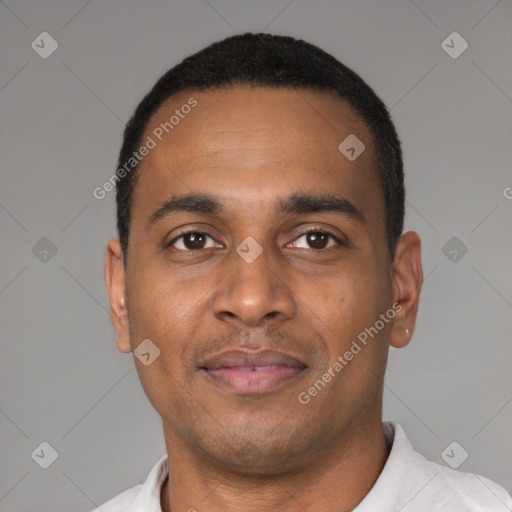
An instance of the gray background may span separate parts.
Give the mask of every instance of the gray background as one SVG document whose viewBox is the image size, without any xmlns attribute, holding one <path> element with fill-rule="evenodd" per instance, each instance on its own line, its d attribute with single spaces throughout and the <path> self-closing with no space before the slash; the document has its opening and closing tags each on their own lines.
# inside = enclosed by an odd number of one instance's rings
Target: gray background
<svg viewBox="0 0 512 512">
<path fill-rule="evenodd" d="M 384 417 L 401 422 L 414 446 L 433 461 L 446 464 L 440 454 L 454 440 L 470 454 L 459 469 L 484 474 L 512 491 L 512 371 L 512 328 L 511 229 L 512 207 L 512 158 L 512 2 L 508 0 L 408 1 L 246 1 L 224 0 L 137 1 L 62 0 L 58 1 L 0 0 L 0 143 L 1 165 L 0 214 L 0 314 L 1 336 L 0 383 L 0 511 L 85 511 L 143 480 L 165 449 L 160 419 L 143 394 L 131 355 L 117 352 L 103 279 L 104 250 L 107 239 L 115 234 L 114 193 L 99 202 L 91 193 L 114 172 L 123 126 L 139 100 L 164 70 L 211 42 L 242 31 L 263 31 L 300 37 L 324 48 L 361 75 L 389 106 L 402 141 L 406 169 L 407 203 L 406 228 L 417 230 L 423 241 L 424 283 L 417 328 L 410 346 L 391 351 L 384 398 Z M 41 469 L 30 454 L 45 440 L 59 453 L 49 469 Z M 455 60 L 440 45 L 455 30 L 470 44 L 467 50 Z M 44 60 L 30 45 L 45 30 L 58 42 L 58 49 Z M 50 239 L 58 253 L 44 252 L 49 243 L 43 237 Z M 444 244 L 457 236 L 459 247 Z M 469 251 L 461 258 L 461 242 Z"/>
</svg>

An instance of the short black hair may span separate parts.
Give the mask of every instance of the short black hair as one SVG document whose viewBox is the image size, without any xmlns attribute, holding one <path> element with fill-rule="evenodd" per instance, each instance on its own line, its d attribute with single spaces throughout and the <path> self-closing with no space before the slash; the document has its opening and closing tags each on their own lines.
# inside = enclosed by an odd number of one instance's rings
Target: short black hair
<svg viewBox="0 0 512 512">
<path fill-rule="evenodd" d="M 133 163 L 130 172 L 124 172 L 116 185 L 117 217 L 117 227 L 126 269 L 133 192 L 137 181 L 137 161 L 131 157 L 139 148 L 151 117 L 167 99 L 179 92 L 187 90 L 205 91 L 228 86 L 247 85 L 280 88 L 305 89 L 321 92 L 332 92 L 350 104 L 360 115 L 370 130 L 377 161 L 377 172 L 385 199 L 386 226 L 389 254 L 393 259 L 403 228 L 405 195 L 404 186 L 402 154 L 399 139 L 387 108 L 363 79 L 332 56 L 314 45 L 288 36 L 281 36 L 262 33 L 247 33 L 229 37 L 213 44 L 190 56 L 162 75 L 147 95 L 142 99 L 125 128 L 123 142 L 118 159 L 118 171 L 129 162 Z"/>
</svg>

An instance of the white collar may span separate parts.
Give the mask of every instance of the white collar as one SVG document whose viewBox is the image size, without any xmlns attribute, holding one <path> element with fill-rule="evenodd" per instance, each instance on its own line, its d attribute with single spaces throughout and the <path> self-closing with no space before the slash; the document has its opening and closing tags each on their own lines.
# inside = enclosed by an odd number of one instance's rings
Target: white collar
<svg viewBox="0 0 512 512">
<path fill-rule="evenodd" d="M 463 473 L 429 461 L 412 447 L 402 427 L 397 422 L 382 422 L 386 441 L 392 447 L 384 467 L 373 487 L 352 512 L 395 512 L 399 510 L 403 512 L 460 512 L 472 510 L 487 511 L 512 510 L 512 498 L 505 489 L 489 479 L 473 473 Z M 144 483 L 131 488 L 111 499 L 93 512 L 161 512 L 160 496 L 162 486 L 168 475 L 168 457 L 166 453 L 153 467 Z"/>
</svg>

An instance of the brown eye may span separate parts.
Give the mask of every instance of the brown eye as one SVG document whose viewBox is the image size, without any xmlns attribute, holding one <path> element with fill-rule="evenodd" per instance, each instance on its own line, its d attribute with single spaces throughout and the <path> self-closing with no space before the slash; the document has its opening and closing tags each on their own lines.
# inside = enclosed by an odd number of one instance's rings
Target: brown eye
<svg viewBox="0 0 512 512">
<path fill-rule="evenodd" d="M 193 251 L 216 246 L 214 241 L 211 236 L 204 232 L 198 231 L 190 231 L 192 232 L 185 233 L 179 236 L 174 239 L 169 243 L 169 247 L 172 246 L 178 250 L 187 251 Z M 207 246 L 209 240 L 214 243 Z"/>
<path fill-rule="evenodd" d="M 336 245 L 343 245 L 338 238 L 329 232 L 318 230 L 309 230 L 303 233 L 290 244 L 293 247 L 303 248 L 310 249 L 324 249 L 332 246 L 334 244 L 328 245 L 330 240 Z M 302 238 L 306 242 L 299 242 Z"/>
<path fill-rule="evenodd" d="M 306 234 L 307 243 L 311 245 L 314 248 L 321 249 L 325 248 L 330 237 L 329 235 L 324 233 L 318 232 L 315 232 Z"/>
<path fill-rule="evenodd" d="M 191 250 L 203 248 L 205 244 L 206 238 L 203 233 L 188 233 L 183 237 L 184 244 L 186 248 Z"/>
</svg>

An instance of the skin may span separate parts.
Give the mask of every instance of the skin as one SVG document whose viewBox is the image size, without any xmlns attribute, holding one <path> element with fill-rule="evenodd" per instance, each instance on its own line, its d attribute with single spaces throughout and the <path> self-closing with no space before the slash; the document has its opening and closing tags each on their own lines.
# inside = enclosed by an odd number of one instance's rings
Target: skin
<svg viewBox="0 0 512 512">
<path fill-rule="evenodd" d="M 167 100 L 151 119 L 145 137 L 193 95 L 199 104 L 142 160 L 132 205 L 127 268 L 125 273 L 119 239 L 111 239 L 107 245 L 105 275 L 118 350 L 127 354 L 148 337 L 162 352 L 148 367 L 134 358 L 143 389 L 161 417 L 171 474 L 161 493 L 162 511 L 269 511 L 350 511 L 363 499 L 378 478 L 388 456 L 381 422 L 383 381 L 389 347 L 405 347 L 414 330 L 422 279 L 419 236 L 413 231 L 402 234 L 393 260 L 388 253 L 383 195 L 377 176 L 372 136 L 353 107 L 329 93 L 239 86 L 203 92 L 185 91 Z M 303 373 L 272 392 L 256 396 L 241 396 L 223 389 L 198 370 L 199 360 L 222 350 L 235 347 L 276 348 L 301 358 L 309 366 Z M 346 198 L 364 214 L 364 223 L 334 212 L 279 215 L 277 199 L 293 193 L 332 194 Z M 298 401 L 298 394 L 309 389 L 346 352 L 358 334 L 374 324 L 396 302 L 402 309 L 306 406 Z M 147 227 L 147 220 L 169 196 L 193 193 L 216 195 L 226 210 L 218 214 L 176 212 Z M 352 132 L 366 144 L 366 150 L 351 163 L 337 147 Z M 185 228 L 211 232 L 202 249 L 191 249 L 190 237 L 166 247 Z M 300 233 L 307 227 L 330 231 L 347 244 L 339 245 L 333 238 L 320 248 Z M 251 264 L 238 255 L 235 248 L 250 235 L 264 250 Z"/>
</svg>

